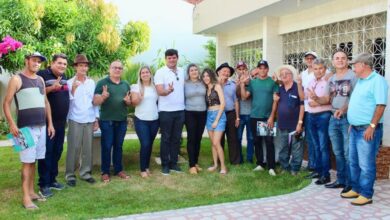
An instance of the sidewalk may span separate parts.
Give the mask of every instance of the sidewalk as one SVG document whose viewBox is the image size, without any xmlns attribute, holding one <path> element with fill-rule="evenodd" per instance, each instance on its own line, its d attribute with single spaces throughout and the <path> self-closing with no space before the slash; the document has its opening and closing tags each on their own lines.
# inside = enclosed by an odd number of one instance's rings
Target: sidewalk
<svg viewBox="0 0 390 220">
<path fill-rule="evenodd" d="M 173 210 L 132 215 L 124 216 L 113 218 L 106 218 L 116 220 L 146 220 L 159 220 L 163 219 L 180 220 L 188 220 L 192 219 L 197 220 L 215 219 L 219 220 L 232 219 L 259 219 L 263 220 L 268 219 L 324 219 L 328 220 L 337 219 L 381 219 L 390 220 L 390 180 L 376 181 L 374 199 L 373 204 L 360 207 L 350 205 L 351 200 L 343 199 L 339 196 L 341 189 L 326 189 L 325 187 L 315 185 L 314 181 L 307 187 L 299 191 L 290 194 L 272 197 L 235 202 Z"/>
</svg>

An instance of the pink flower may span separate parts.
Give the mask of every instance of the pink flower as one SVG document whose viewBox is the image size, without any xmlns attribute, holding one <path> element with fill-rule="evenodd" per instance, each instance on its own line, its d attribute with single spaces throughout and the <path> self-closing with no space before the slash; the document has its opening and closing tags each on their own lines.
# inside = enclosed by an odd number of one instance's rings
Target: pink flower
<svg viewBox="0 0 390 220">
<path fill-rule="evenodd" d="M 2 39 L 3 42 L 0 43 L 0 56 L 1 58 L 4 53 L 4 55 L 9 53 L 11 51 L 15 51 L 23 46 L 24 45 L 20 42 L 15 40 L 11 37 L 9 36 L 7 36 Z"/>
</svg>

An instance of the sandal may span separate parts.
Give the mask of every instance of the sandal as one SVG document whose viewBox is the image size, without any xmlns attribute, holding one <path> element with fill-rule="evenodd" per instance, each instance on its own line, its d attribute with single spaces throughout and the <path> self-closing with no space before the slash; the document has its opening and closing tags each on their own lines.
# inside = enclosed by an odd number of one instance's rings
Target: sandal
<svg viewBox="0 0 390 220">
<path fill-rule="evenodd" d="M 102 181 L 105 183 L 106 183 L 110 182 L 110 178 L 108 174 L 103 174 L 101 177 Z"/>
<path fill-rule="evenodd" d="M 117 176 L 122 179 L 128 179 L 131 177 L 128 175 L 123 171 L 122 171 L 118 173 Z"/>
<path fill-rule="evenodd" d="M 202 171 L 203 170 L 197 163 L 195 166 L 198 172 Z"/>
<path fill-rule="evenodd" d="M 33 203 L 32 203 L 28 205 L 23 204 L 22 206 L 27 210 L 31 210 L 31 211 L 39 209 L 39 207 Z"/>
<path fill-rule="evenodd" d="M 216 166 L 212 166 L 207 169 L 209 172 L 213 172 L 217 170 L 215 169 L 219 168 Z"/>
<path fill-rule="evenodd" d="M 47 201 L 46 198 L 40 195 L 33 195 L 35 196 L 31 196 L 31 200 L 34 201 L 43 202 Z"/>
<path fill-rule="evenodd" d="M 221 175 L 226 175 L 227 174 L 227 170 L 225 169 L 226 170 L 221 169 L 220 172 Z"/>
</svg>

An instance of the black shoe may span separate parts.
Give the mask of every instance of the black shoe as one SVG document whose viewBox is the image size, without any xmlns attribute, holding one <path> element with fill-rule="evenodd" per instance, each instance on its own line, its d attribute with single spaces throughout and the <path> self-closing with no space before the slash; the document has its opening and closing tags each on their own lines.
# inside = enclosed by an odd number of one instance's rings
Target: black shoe
<svg viewBox="0 0 390 220">
<path fill-rule="evenodd" d="M 351 189 L 352 191 L 352 187 L 350 186 L 345 186 L 341 192 L 341 193 L 345 193 L 350 191 Z"/>
<path fill-rule="evenodd" d="M 42 197 L 48 198 L 53 196 L 53 194 L 49 187 L 41 187 L 39 192 Z"/>
<path fill-rule="evenodd" d="M 326 188 L 343 188 L 346 186 L 343 184 L 341 184 L 336 181 L 332 183 L 330 183 L 325 185 Z"/>
<path fill-rule="evenodd" d="M 178 173 L 182 173 L 182 172 L 181 168 L 177 165 L 173 165 L 170 169 L 170 171 L 177 172 Z"/>
<path fill-rule="evenodd" d="M 318 185 L 323 185 L 330 182 L 330 177 L 322 177 L 318 179 L 318 180 L 314 183 Z"/>
<path fill-rule="evenodd" d="M 71 187 L 75 187 L 76 185 L 76 180 L 71 179 L 73 180 L 68 180 L 66 183 L 67 185 Z"/>
<path fill-rule="evenodd" d="M 320 178 L 320 176 L 317 172 L 313 172 L 308 175 L 304 177 L 307 179 Z"/>
<path fill-rule="evenodd" d="M 82 179 L 85 181 L 91 184 L 93 184 L 97 181 L 93 178 L 91 177 L 87 179 Z"/>
<path fill-rule="evenodd" d="M 169 167 L 165 166 L 163 167 L 162 168 L 161 173 L 164 175 L 169 175 L 170 174 L 170 170 Z"/>
<path fill-rule="evenodd" d="M 62 184 L 57 182 L 55 182 L 50 185 L 50 189 L 57 190 L 59 191 L 64 189 L 66 187 Z"/>
</svg>

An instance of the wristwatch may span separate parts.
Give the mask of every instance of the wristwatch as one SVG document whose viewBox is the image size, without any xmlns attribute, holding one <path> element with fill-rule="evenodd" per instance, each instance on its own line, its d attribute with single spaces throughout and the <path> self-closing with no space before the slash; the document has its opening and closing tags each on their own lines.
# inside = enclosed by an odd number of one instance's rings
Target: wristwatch
<svg viewBox="0 0 390 220">
<path fill-rule="evenodd" d="M 370 127 L 373 128 L 377 127 L 376 126 L 374 123 L 370 123 Z"/>
</svg>

